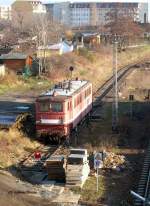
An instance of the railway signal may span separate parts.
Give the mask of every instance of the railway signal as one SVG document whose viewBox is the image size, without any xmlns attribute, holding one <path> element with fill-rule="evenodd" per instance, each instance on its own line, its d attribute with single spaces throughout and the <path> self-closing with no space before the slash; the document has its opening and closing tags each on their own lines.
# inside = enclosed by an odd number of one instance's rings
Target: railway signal
<svg viewBox="0 0 150 206">
<path fill-rule="evenodd" d="M 34 156 L 35 160 L 40 160 L 41 158 L 41 152 L 37 151 L 34 153 Z"/>
<path fill-rule="evenodd" d="M 71 73 L 71 78 L 72 80 L 72 75 L 74 68 L 73 66 L 70 66 L 69 69 Z"/>
<path fill-rule="evenodd" d="M 118 42 L 115 40 L 114 39 L 113 46 L 113 95 L 112 110 L 112 129 L 113 131 L 117 131 L 118 127 L 118 72 L 117 74 L 118 66 Z"/>
</svg>

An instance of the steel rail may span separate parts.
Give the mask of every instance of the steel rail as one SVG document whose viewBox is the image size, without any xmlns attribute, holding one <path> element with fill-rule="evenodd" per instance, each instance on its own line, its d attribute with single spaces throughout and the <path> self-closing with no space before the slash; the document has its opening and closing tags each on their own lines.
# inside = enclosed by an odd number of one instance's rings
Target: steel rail
<svg viewBox="0 0 150 206">
<path fill-rule="evenodd" d="M 34 172 L 43 171 L 45 161 L 51 156 L 59 149 L 59 145 L 51 146 L 43 146 L 44 145 L 37 147 L 37 148 L 22 160 L 20 161 L 18 165 L 18 168 L 22 174 L 23 171 L 31 171 L 29 172 L 33 171 Z M 34 154 L 37 151 L 41 152 L 41 154 L 42 156 L 40 161 L 35 161 Z"/>
<path fill-rule="evenodd" d="M 147 180 L 145 192 L 144 197 L 146 200 L 148 200 L 148 198 L 150 187 L 150 170 L 149 168 L 149 172 Z M 146 206 L 147 202 L 147 201 L 144 203 L 143 202 L 143 206 Z"/>
<path fill-rule="evenodd" d="M 112 88 L 113 84 L 113 76 L 112 76 L 107 80 L 106 81 L 100 88 L 96 89 L 98 90 L 93 94 L 94 99 L 95 98 L 97 99 L 94 101 L 103 100 L 101 99 L 107 95 L 105 94 L 108 94 Z M 128 73 L 126 72 L 128 72 L 134 68 L 135 70 L 136 68 L 137 67 L 135 66 L 140 65 L 146 62 L 147 61 L 147 57 L 146 59 L 143 59 L 139 61 L 133 63 L 120 68 L 118 71 L 118 81 L 121 80 L 124 75 Z"/>
<path fill-rule="evenodd" d="M 137 194 L 144 198 L 146 200 L 145 202 L 140 200 L 141 199 L 136 198 L 134 202 L 134 205 L 137 206 L 144 206 L 149 205 L 148 199 L 150 195 L 150 144 L 148 148 L 149 149 L 147 149 L 145 158 L 144 160 L 143 167 L 140 178 L 138 185 L 137 192 Z"/>
</svg>

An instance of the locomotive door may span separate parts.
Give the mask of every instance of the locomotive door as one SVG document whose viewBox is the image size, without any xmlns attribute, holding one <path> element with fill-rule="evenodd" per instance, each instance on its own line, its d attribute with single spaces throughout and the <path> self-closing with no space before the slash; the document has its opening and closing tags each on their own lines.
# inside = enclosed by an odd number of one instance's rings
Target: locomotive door
<svg viewBox="0 0 150 206">
<path fill-rule="evenodd" d="M 72 107 L 73 109 L 72 104 L 72 103 L 71 99 L 67 101 L 66 104 L 66 121 L 67 123 L 71 123 L 73 116 Z"/>
</svg>

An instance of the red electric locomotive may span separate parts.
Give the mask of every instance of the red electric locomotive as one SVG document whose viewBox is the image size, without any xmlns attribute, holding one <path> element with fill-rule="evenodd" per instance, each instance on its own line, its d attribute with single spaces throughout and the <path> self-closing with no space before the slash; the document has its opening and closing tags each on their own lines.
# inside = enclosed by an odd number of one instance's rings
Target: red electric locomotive
<svg viewBox="0 0 150 206">
<path fill-rule="evenodd" d="M 75 128 L 85 116 L 89 113 L 92 108 L 92 85 L 89 81 L 83 80 L 67 80 L 56 85 L 51 89 L 37 98 L 36 103 L 36 129 L 38 137 L 48 137 L 52 139 L 56 139 L 56 138 L 60 139 L 69 136 L 71 130 Z"/>
</svg>

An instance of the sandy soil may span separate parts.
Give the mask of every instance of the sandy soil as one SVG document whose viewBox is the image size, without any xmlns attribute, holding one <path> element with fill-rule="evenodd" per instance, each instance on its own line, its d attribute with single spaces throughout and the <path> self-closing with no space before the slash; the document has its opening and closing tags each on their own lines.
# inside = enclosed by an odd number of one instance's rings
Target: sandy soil
<svg viewBox="0 0 150 206">
<path fill-rule="evenodd" d="M 21 184 L 19 180 L 7 173 L 6 172 L 4 173 L 0 171 L 0 206 L 6 206 L 4 205 L 11 206 L 31 206 L 35 205 L 40 206 L 44 206 L 49 205 L 49 203 L 48 201 L 44 201 L 40 198 L 36 198 L 28 193 L 24 192 L 26 191 L 33 190 L 32 186 L 28 186 L 24 183 L 25 184 Z"/>
</svg>

